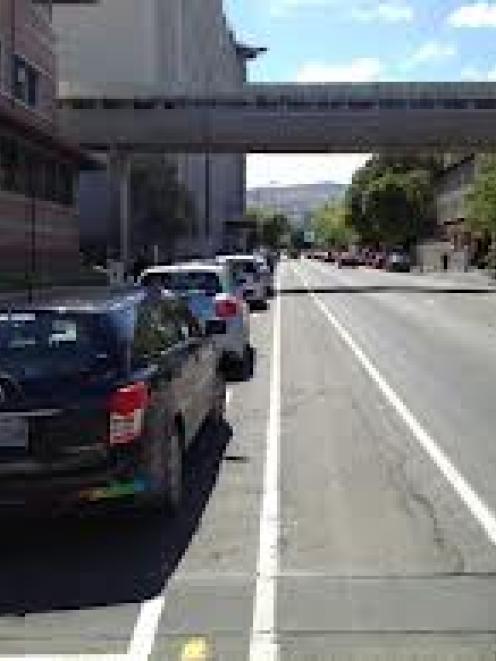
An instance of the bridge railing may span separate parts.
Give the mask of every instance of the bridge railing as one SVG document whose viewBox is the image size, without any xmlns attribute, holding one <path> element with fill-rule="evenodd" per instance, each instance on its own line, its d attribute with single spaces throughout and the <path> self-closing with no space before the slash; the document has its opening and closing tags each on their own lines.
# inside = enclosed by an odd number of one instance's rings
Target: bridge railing
<svg viewBox="0 0 496 661">
<path fill-rule="evenodd" d="M 237 98 L 116 98 L 65 97 L 58 100 L 59 108 L 80 111 L 89 110 L 160 110 L 195 109 L 214 110 L 219 109 L 242 110 L 274 110 L 286 112 L 346 112 L 401 111 L 410 110 L 415 111 L 430 110 L 474 111 L 496 110 L 496 98 L 410 98 L 350 99 L 342 98 L 310 100 L 279 98 L 258 96 L 254 98 L 241 97 Z"/>
</svg>

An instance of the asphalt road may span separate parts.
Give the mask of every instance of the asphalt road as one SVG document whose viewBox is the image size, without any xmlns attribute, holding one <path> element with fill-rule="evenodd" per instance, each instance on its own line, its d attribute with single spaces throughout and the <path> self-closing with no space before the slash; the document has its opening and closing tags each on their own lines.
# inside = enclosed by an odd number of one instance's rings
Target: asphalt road
<svg viewBox="0 0 496 661">
<path fill-rule="evenodd" d="M 176 519 L 124 514 L 102 519 L 3 524 L 0 551 L 0 656 L 111 655 L 133 659 L 194 659 L 246 660 L 264 648 L 264 659 L 496 659 L 496 531 L 491 528 L 496 510 L 496 407 L 493 402 L 496 379 L 496 288 L 462 278 L 390 274 L 366 270 L 339 270 L 331 265 L 303 260 L 281 263 L 280 295 L 267 312 L 254 313 L 251 327 L 258 360 L 252 381 L 230 384 L 226 426 L 219 434 L 207 429 L 189 458 L 187 497 L 182 515 Z M 426 436 L 439 453 L 429 454 L 421 440 Z"/>
</svg>

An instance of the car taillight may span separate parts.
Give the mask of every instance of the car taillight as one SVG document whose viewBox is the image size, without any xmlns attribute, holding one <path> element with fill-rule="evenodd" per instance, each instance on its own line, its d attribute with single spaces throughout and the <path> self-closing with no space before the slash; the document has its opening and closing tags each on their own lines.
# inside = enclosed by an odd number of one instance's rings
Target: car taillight
<svg viewBox="0 0 496 661">
<path fill-rule="evenodd" d="M 217 317 L 224 318 L 234 317 L 239 313 L 240 305 L 239 301 L 234 297 L 225 297 L 216 299 L 215 308 L 215 313 Z"/>
<path fill-rule="evenodd" d="M 135 440 L 141 434 L 143 426 L 144 414 L 149 401 L 149 396 L 146 384 L 141 381 L 119 389 L 110 396 L 108 407 L 110 420 L 109 439 L 110 445 L 120 445 L 129 443 Z"/>
</svg>

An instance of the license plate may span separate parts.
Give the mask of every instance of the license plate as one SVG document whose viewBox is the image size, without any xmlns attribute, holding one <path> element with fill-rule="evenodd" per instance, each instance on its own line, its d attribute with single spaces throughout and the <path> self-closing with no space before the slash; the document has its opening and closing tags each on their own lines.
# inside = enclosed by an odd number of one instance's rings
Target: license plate
<svg viewBox="0 0 496 661">
<path fill-rule="evenodd" d="M 12 417 L 0 417 L 0 448 L 19 448 L 26 449 L 28 446 L 28 440 L 29 436 L 28 429 L 28 421 L 21 417 Z"/>
</svg>

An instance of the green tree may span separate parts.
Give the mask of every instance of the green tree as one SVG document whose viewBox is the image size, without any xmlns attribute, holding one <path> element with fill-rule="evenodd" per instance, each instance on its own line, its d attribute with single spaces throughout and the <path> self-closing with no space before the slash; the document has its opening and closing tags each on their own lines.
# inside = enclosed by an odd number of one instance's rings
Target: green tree
<svg viewBox="0 0 496 661">
<path fill-rule="evenodd" d="M 488 234 L 491 238 L 491 243 L 488 256 L 488 264 L 491 269 L 496 270 L 496 157 L 495 155 L 481 157 L 478 162 L 478 166 L 473 186 L 466 196 L 465 202 L 465 206 L 467 221 L 472 230 L 479 232 L 483 234 Z"/>
<path fill-rule="evenodd" d="M 345 247 L 354 242 L 356 242 L 358 237 L 356 231 L 347 224 L 345 205 L 341 202 L 330 201 L 322 207 L 314 212 L 311 222 L 311 227 L 315 234 L 315 240 L 318 246 L 323 248 L 340 247 Z"/>
<path fill-rule="evenodd" d="M 131 171 L 131 207 L 134 220 L 133 234 L 137 244 L 142 246 L 161 245 L 168 250 L 170 256 L 174 255 L 174 246 L 178 237 L 186 233 L 195 219 L 195 208 L 189 193 L 184 185 L 178 181 L 176 166 L 163 156 L 147 156 L 134 159 Z"/>
<path fill-rule="evenodd" d="M 491 233 L 496 233 L 496 156 L 487 156 L 481 159 L 474 183 L 470 191 L 466 197 L 466 209 L 467 219 L 472 229 L 482 231 L 486 230 Z"/>
<path fill-rule="evenodd" d="M 284 214 L 277 212 L 273 212 L 269 210 L 252 207 L 247 210 L 246 217 L 255 222 L 257 229 L 258 244 L 270 248 L 277 249 L 282 247 L 283 237 L 290 232 L 290 225 L 288 219 Z"/>
<path fill-rule="evenodd" d="M 407 246 L 433 233 L 435 222 L 434 190 L 436 177 L 441 169 L 440 159 L 431 157 L 396 157 L 379 155 L 371 158 L 365 166 L 355 173 L 345 198 L 346 217 L 347 223 L 359 233 L 365 243 L 389 245 L 400 244 Z"/>
</svg>

